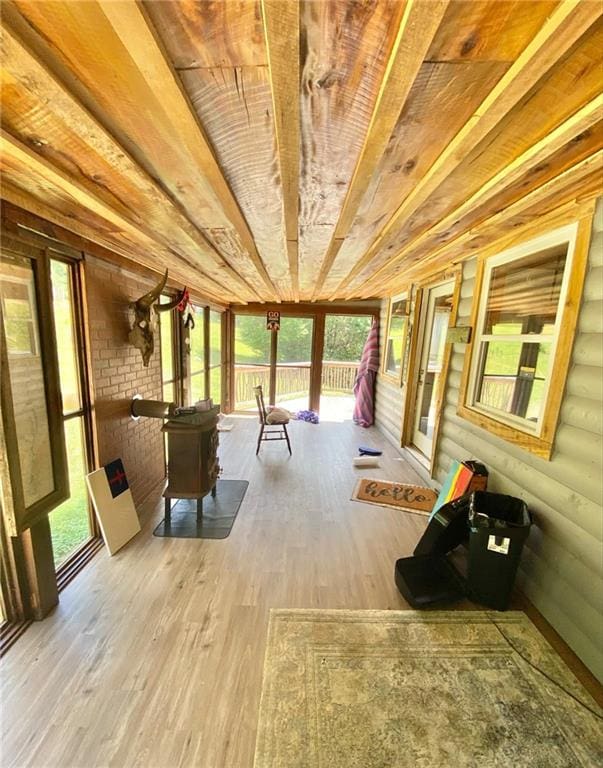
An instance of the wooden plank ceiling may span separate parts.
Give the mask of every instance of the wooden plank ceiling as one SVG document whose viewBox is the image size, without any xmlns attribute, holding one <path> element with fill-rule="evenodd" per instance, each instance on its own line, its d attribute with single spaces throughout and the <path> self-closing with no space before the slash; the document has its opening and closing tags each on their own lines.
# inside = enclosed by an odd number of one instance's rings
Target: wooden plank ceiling
<svg viewBox="0 0 603 768">
<path fill-rule="evenodd" d="M 175 0 L 171 2 L 123 0 L 6 0 L 2 2 L 2 197 L 156 271 L 170 270 L 170 277 L 217 302 L 341 300 L 389 295 L 469 255 L 512 226 L 601 190 L 602 147 L 603 3 L 587 0 L 225 0 Z"/>
</svg>

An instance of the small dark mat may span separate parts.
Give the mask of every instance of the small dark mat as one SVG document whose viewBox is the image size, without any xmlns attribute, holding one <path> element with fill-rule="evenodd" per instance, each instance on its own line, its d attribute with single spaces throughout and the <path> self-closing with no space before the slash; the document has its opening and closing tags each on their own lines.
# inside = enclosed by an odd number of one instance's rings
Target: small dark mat
<svg viewBox="0 0 603 768">
<path fill-rule="evenodd" d="M 197 499 L 183 499 L 172 502 L 171 521 L 168 526 L 163 519 L 154 531 L 154 535 L 160 537 L 189 538 L 224 539 L 229 535 L 248 486 L 248 481 L 230 480 L 218 480 L 216 488 L 216 498 L 208 495 L 203 498 L 203 514 L 201 520 L 197 521 Z"/>
</svg>

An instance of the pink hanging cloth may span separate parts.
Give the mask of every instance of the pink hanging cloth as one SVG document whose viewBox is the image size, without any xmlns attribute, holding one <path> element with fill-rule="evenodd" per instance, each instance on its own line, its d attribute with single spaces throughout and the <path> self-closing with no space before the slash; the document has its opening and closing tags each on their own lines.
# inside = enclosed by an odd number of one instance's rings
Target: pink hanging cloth
<svg viewBox="0 0 603 768">
<path fill-rule="evenodd" d="M 353 419 L 356 424 L 365 427 L 371 426 L 374 422 L 374 394 L 376 374 L 379 367 L 379 333 L 377 320 L 374 320 L 363 350 L 353 389 L 355 397 L 355 404 L 353 414 Z"/>
</svg>

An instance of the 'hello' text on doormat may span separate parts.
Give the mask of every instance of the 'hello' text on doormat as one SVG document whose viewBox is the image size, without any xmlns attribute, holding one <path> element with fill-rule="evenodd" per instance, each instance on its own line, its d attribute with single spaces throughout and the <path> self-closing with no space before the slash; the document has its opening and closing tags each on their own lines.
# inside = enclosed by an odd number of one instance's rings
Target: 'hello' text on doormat
<svg viewBox="0 0 603 768">
<path fill-rule="evenodd" d="M 437 493 L 428 488 L 419 486 L 388 481 L 363 478 L 359 480 L 352 495 L 352 500 L 398 509 L 427 516 L 430 514 L 437 498 Z"/>
</svg>

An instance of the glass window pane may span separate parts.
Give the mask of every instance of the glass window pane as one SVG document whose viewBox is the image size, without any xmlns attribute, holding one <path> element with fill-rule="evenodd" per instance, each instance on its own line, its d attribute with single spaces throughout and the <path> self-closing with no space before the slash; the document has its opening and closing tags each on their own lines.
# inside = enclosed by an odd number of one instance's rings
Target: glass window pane
<svg viewBox="0 0 603 768">
<path fill-rule="evenodd" d="M 275 403 L 287 403 L 289 408 L 293 410 L 308 409 L 309 403 L 310 369 L 312 352 L 313 318 L 287 317 L 281 317 L 280 328 L 277 334 L 277 359 Z"/>
<path fill-rule="evenodd" d="M 435 429 L 437 396 L 439 392 L 441 375 L 444 359 L 447 333 L 451 308 L 452 296 L 440 296 L 435 299 L 433 320 L 431 328 L 427 364 L 427 368 L 423 373 L 424 379 L 420 407 L 419 430 L 431 440 Z"/>
<path fill-rule="evenodd" d="M 189 337 L 190 341 L 190 373 L 194 374 L 205 369 L 205 354 L 204 331 L 204 313 L 202 308 L 195 307 L 195 327 L 191 329 Z M 193 403 L 197 400 L 202 398 L 194 398 Z"/>
<path fill-rule="evenodd" d="M 550 354 L 552 345 L 548 343 L 529 343 L 496 341 L 482 343 L 482 374 L 478 401 L 483 405 L 530 420 L 537 420 L 541 410 L 544 394 L 545 380 L 549 370 Z"/>
<path fill-rule="evenodd" d="M 30 287 L 27 283 L 10 280 L 3 280 L 3 299 L 4 319 L 7 349 L 10 355 L 38 355 L 38 342 L 32 308 L 32 300 L 30 296 Z"/>
<path fill-rule="evenodd" d="M 210 366 L 220 365 L 222 360 L 221 356 L 222 354 L 221 350 L 222 340 L 221 330 L 222 326 L 222 314 L 214 311 L 210 311 Z M 268 332 L 264 331 L 267 336 L 269 336 Z"/>
<path fill-rule="evenodd" d="M 172 380 L 174 375 L 173 372 L 173 311 L 161 313 L 160 318 L 161 357 L 162 377 L 162 381 L 166 382 Z M 163 297 L 164 302 L 171 297 Z"/>
<path fill-rule="evenodd" d="M 324 347 L 322 368 L 321 393 L 351 395 L 358 367 L 372 322 L 372 317 L 366 316 L 334 315 L 327 315 L 325 319 Z M 321 414 L 323 409 L 321 404 Z"/>
<path fill-rule="evenodd" d="M 372 317 L 361 315 L 326 315 L 325 322 L 323 364 L 327 361 L 347 362 L 358 363 L 372 323 Z"/>
<path fill-rule="evenodd" d="M 51 260 L 51 278 L 54 316 L 59 366 L 59 374 L 63 404 L 63 413 L 69 413 L 80 410 L 82 406 L 81 401 L 79 375 L 74 330 L 73 302 L 70 275 L 71 268 L 68 264 L 55 260 Z"/>
<path fill-rule="evenodd" d="M 163 383 L 162 387 L 163 393 L 163 398 L 164 402 L 175 403 L 174 390 L 174 382 L 168 383 Z"/>
<path fill-rule="evenodd" d="M 222 399 L 221 390 L 221 366 L 210 369 L 210 395 L 215 405 L 220 404 Z"/>
<path fill-rule="evenodd" d="M 276 384 L 275 403 L 282 403 L 289 409 L 293 411 L 309 409 L 310 367 L 284 366 L 277 366 L 276 373 Z"/>
<path fill-rule="evenodd" d="M 408 318 L 408 304 L 407 300 L 401 300 L 392 303 L 388 334 L 386 345 L 386 371 L 395 374 L 399 373 L 403 354 L 403 347 L 406 337 Z"/>
<path fill-rule="evenodd" d="M 313 318 L 281 317 L 280 330 L 277 334 L 277 364 L 294 364 L 306 366 L 310 366 L 311 361 L 313 326 Z"/>
<path fill-rule="evenodd" d="M 19 436 L 18 451 L 21 469 L 25 506 L 30 506 L 55 490 L 42 359 L 40 353 L 37 329 L 37 315 L 33 267 L 29 259 L 9 256 L 3 252 L 0 264 L 0 293 L 3 305 L 3 313 L 10 319 L 32 319 L 25 333 L 23 324 L 15 337 L 15 326 L 4 329 L 8 337 L 13 333 L 12 341 L 7 344 L 9 377 L 13 402 L 15 425 Z"/>
<path fill-rule="evenodd" d="M 567 244 L 561 244 L 529 256 L 509 262 L 493 269 L 490 283 L 484 330 L 485 334 L 516 333 L 524 333 L 551 334 L 555 323 L 567 253 Z"/>
<path fill-rule="evenodd" d="M 355 402 L 353 387 L 362 353 L 372 324 L 373 317 L 361 315 L 329 315 L 325 316 L 324 344 L 321 379 L 320 406 L 320 420 L 336 421 L 351 420 Z"/>
<path fill-rule="evenodd" d="M 83 433 L 83 417 L 75 417 L 64 422 L 66 444 L 69 468 L 70 497 L 51 512 L 49 516 L 55 565 L 59 565 L 71 554 L 91 537 L 88 503 L 85 481 L 85 476 L 87 472 Z"/>
<path fill-rule="evenodd" d="M 200 400 L 205 399 L 205 374 L 202 372 L 191 376 L 190 382 L 191 388 L 191 404 L 193 404 Z"/>
<path fill-rule="evenodd" d="M 271 332 L 266 330 L 266 320 L 264 315 L 237 315 L 235 319 L 235 363 L 249 365 L 268 365 L 270 361 Z M 210 346 L 212 340 L 210 335 Z"/>
<path fill-rule="evenodd" d="M 509 322 L 507 323 L 497 323 L 491 326 L 491 333 L 494 335 L 522 335 L 523 325 L 522 323 L 515 323 Z"/>
<path fill-rule="evenodd" d="M 522 346 L 521 342 L 498 342 L 485 343 L 485 351 L 484 374 L 495 376 L 515 376 L 518 369 L 519 362 Z"/>
<path fill-rule="evenodd" d="M 235 347 L 234 390 L 235 410 L 256 410 L 256 405 L 253 388 L 262 384 L 267 401 L 269 389 L 269 370 L 271 339 L 271 332 L 266 330 L 266 316 L 262 315 L 235 315 Z"/>
</svg>

